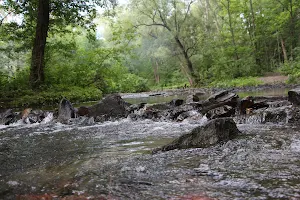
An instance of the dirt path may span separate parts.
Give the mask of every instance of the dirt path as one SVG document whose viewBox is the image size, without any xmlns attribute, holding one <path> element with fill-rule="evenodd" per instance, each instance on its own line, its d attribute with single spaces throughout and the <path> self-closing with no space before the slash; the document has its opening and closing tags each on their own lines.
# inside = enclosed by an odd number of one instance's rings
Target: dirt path
<svg viewBox="0 0 300 200">
<path fill-rule="evenodd" d="M 280 83 L 284 83 L 288 80 L 288 76 L 285 76 L 280 75 L 276 76 L 269 76 L 257 78 L 260 80 L 265 84 L 269 84 Z"/>
</svg>

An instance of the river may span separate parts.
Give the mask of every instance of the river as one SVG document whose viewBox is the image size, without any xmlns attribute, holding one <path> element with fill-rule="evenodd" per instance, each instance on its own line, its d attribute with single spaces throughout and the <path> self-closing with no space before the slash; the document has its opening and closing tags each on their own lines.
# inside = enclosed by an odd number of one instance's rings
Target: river
<svg viewBox="0 0 300 200">
<path fill-rule="evenodd" d="M 144 120 L 136 121 L 125 119 L 113 122 L 96 123 L 88 126 L 77 123 L 66 125 L 51 121 L 43 124 L 24 125 L 20 122 L 9 126 L 0 126 L 0 199 L 42 199 L 41 195 L 48 194 L 53 200 L 62 197 L 83 197 L 93 199 L 203 199 L 300 199 L 300 138 L 299 127 L 285 124 L 237 124 L 241 133 L 236 139 L 208 148 L 204 148 L 181 150 L 175 150 L 152 155 L 151 150 L 166 144 L 181 135 L 204 123 L 206 118 L 200 120 L 176 122 Z"/>
</svg>

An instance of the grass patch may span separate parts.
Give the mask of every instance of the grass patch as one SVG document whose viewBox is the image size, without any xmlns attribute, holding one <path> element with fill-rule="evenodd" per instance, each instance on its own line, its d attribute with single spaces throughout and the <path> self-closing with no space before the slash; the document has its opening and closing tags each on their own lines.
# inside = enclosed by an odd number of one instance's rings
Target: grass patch
<svg viewBox="0 0 300 200">
<path fill-rule="evenodd" d="M 256 77 L 244 77 L 240 78 L 229 80 L 215 81 L 213 82 L 208 86 L 212 87 L 223 88 L 238 87 L 251 86 L 256 86 L 263 85 L 263 82 Z"/>
</svg>

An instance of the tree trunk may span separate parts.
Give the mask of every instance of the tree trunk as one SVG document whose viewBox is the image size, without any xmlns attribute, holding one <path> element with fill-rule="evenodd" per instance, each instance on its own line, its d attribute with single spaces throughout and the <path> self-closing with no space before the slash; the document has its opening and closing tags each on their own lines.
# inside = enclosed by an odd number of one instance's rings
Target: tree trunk
<svg viewBox="0 0 300 200">
<path fill-rule="evenodd" d="M 185 64 L 180 63 L 181 66 L 184 74 L 185 74 L 189 82 L 190 86 L 193 86 L 193 81 L 186 70 L 185 66 L 183 65 Z"/>
<path fill-rule="evenodd" d="M 193 83 L 198 84 L 199 84 L 200 81 L 198 75 L 196 74 L 189 56 L 188 57 L 188 53 L 185 49 L 183 45 L 178 37 L 179 36 L 175 36 L 176 43 L 177 43 L 181 51 L 184 56 L 185 61 L 187 65 L 189 71 L 193 80 Z"/>
<path fill-rule="evenodd" d="M 47 34 L 49 27 L 49 21 L 50 7 L 49 0 L 39 0 L 38 11 L 36 30 L 36 31 L 32 53 L 31 65 L 30 76 L 30 83 L 32 88 L 35 89 L 39 87 L 44 81 L 44 55 L 45 51 Z"/>
<path fill-rule="evenodd" d="M 234 32 L 232 23 L 232 19 L 230 9 L 230 0 L 227 0 L 227 9 L 229 20 L 230 31 L 231 33 L 232 41 L 234 48 L 235 59 L 238 60 L 239 60 L 239 57 L 237 51 L 237 46 L 236 44 Z"/>
<path fill-rule="evenodd" d="M 258 66 L 261 66 L 261 63 L 258 51 L 259 51 L 259 50 L 258 46 L 259 47 L 256 36 L 256 30 L 255 13 L 253 7 L 253 1 L 251 0 L 249 2 L 250 4 L 251 18 L 250 22 L 251 21 L 250 25 L 251 27 L 251 34 L 250 32 L 252 42 L 254 45 L 254 51 L 255 55 L 256 63 Z"/>
<path fill-rule="evenodd" d="M 205 3 L 205 9 L 206 21 L 205 25 L 206 31 L 209 35 L 210 33 L 210 27 L 209 29 L 210 25 L 209 11 L 210 3 L 209 5 L 209 0 L 206 0 Z"/>
<path fill-rule="evenodd" d="M 297 41 L 295 37 L 295 27 L 293 9 L 293 0 L 288 1 L 290 2 L 290 35 L 291 39 L 290 50 L 290 59 L 293 60 L 293 51 L 294 45 L 296 48 L 297 44 L 296 43 Z"/>
<path fill-rule="evenodd" d="M 288 60 L 287 51 L 286 50 L 285 43 L 282 37 L 281 39 L 281 43 L 284 60 L 284 62 L 287 62 Z"/>
<path fill-rule="evenodd" d="M 152 61 L 152 65 L 154 73 L 155 83 L 158 84 L 159 84 L 160 80 L 160 77 L 158 72 L 159 68 L 159 66 L 157 58 L 152 58 L 151 61 Z"/>
</svg>

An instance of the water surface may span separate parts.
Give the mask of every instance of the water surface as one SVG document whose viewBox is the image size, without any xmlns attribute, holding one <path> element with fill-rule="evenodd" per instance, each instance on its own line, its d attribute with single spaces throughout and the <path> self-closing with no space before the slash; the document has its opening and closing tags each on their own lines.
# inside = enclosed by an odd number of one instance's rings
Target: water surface
<svg viewBox="0 0 300 200">
<path fill-rule="evenodd" d="M 64 125 L 57 123 L 51 123 L 40 125 L 25 125 L 1 127 L 0 134 L 0 199 L 15 199 L 15 194 L 54 194 L 61 196 L 80 194 L 96 198 L 100 194 L 113 199 L 181 199 L 192 196 L 205 196 L 217 199 L 296 199 L 300 198 L 300 137 L 299 128 L 285 125 L 267 124 L 262 125 L 242 124 L 237 126 L 242 132 L 239 137 L 231 141 L 208 148 L 202 149 L 176 150 L 152 155 L 150 150 L 168 143 L 175 138 L 201 124 L 201 122 L 190 123 L 186 122 L 154 122 L 150 120 L 138 121 L 133 122 L 126 119 L 121 121 L 100 123 L 91 126 L 71 125 Z"/>
</svg>

